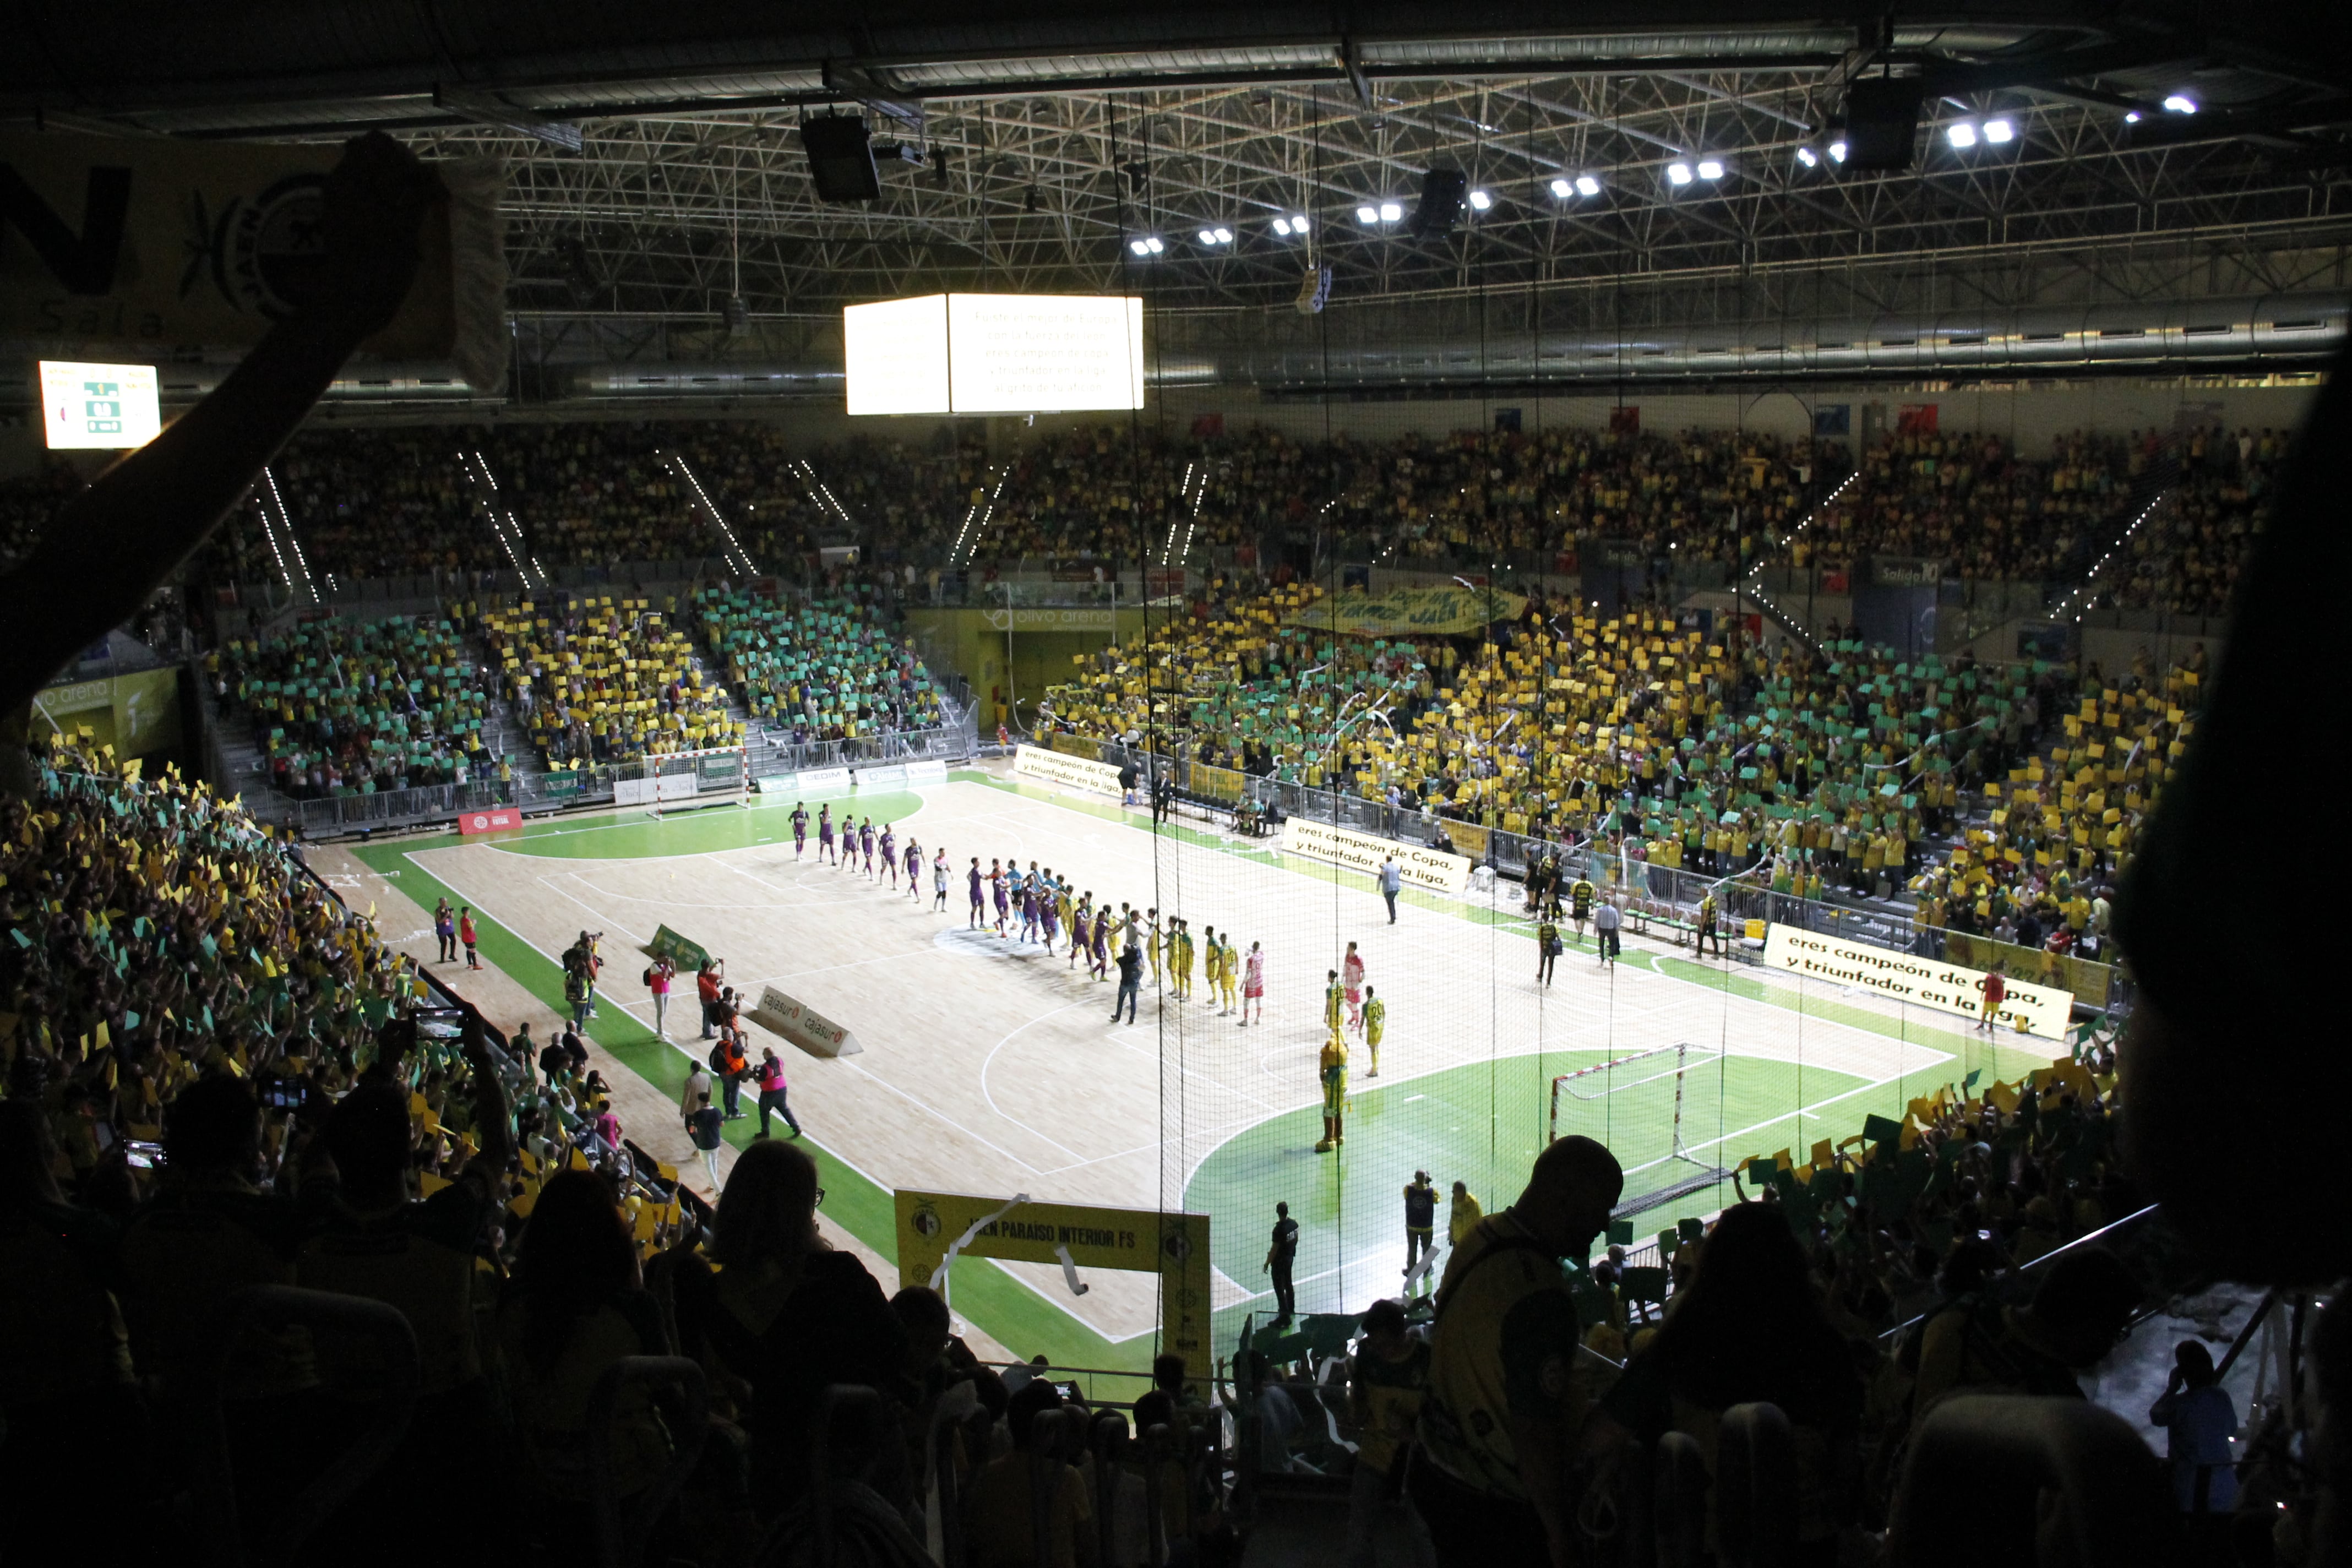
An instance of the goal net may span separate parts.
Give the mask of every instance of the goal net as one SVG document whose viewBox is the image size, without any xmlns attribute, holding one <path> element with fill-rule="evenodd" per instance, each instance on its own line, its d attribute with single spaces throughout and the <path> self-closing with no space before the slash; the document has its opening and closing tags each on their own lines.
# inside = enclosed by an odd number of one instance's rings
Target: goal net
<svg viewBox="0 0 2352 1568">
<path fill-rule="evenodd" d="M 1718 1050 L 1686 1043 L 1639 1051 L 1551 1078 L 1547 1142 L 1572 1134 L 1604 1135 L 1624 1165 L 1629 1195 L 1616 1206 L 1616 1216 L 1622 1217 L 1664 1205 L 1728 1178 L 1729 1168 L 1710 1164 L 1691 1153 L 1684 1133 L 1685 1101 L 1696 1089 L 1713 1094 L 1721 1076 L 1722 1058 Z M 1695 1073 L 1705 1080 L 1704 1086 L 1691 1082 Z"/>
</svg>

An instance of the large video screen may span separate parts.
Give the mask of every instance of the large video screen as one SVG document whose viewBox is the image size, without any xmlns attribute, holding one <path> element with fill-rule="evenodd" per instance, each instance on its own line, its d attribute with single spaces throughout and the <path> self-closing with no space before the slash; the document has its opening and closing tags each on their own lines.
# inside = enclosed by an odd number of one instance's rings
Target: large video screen
<svg viewBox="0 0 2352 1568">
<path fill-rule="evenodd" d="M 961 414 L 1133 409 L 1143 403 L 1142 303 L 1139 298 L 952 294 L 948 298 L 952 411 Z"/>
<path fill-rule="evenodd" d="M 947 295 L 934 295 L 847 307 L 844 313 L 847 413 L 853 416 L 947 413 L 950 410 Z"/>
<path fill-rule="evenodd" d="M 1138 409 L 1143 402 L 1142 301 L 1131 297 L 950 294 L 849 307 L 844 311 L 849 412 L 853 414 L 983 414 Z"/>
<path fill-rule="evenodd" d="M 90 363 L 41 361 L 38 364 L 44 407 L 44 437 L 50 449 L 100 449 L 137 447 L 156 437 L 161 429 L 157 372 L 152 365 Z"/>
</svg>

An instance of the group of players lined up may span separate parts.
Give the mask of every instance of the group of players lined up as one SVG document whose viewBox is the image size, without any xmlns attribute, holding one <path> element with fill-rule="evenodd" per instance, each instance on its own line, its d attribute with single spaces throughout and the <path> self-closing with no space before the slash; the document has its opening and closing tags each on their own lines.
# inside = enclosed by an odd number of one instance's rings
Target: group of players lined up
<svg viewBox="0 0 2352 1568">
<path fill-rule="evenodd" d="M 1016 860 L 992 859 L 985 872 L 973 856 L 966 873 L 969 904 L 968 930 L 992 931 L 1002 939 L 1042 945 L 1050 955 L 1060 941 L 1073 970 L 1084 959 L 1087 973 L 1098 982 L 1109 980 L 1116 940 L 1120 984 L 1111 1018 L 1135 1022 L 1142 970 L 1149 963 L 1154 989 L 1181 1004 L 1194 999 L 1194 965 L 1202 961 L 1210 1005 L 1222 1004 L 1219 1017 L 1240 1013 L 1236 1026 L 1263 1022 L 1265 952 L 1256 941 L 1244 955 L 1230 938 L 1204 925 L 1196 942 L 1189 921 L 1123 903 L 1115 916 L 1110 904 L 1032 860 L 1025 871 Z M 1317 1152 L 1330 1152 L 1343 1142 L 1349 1034 L 1360 1038 L 1370 1057 L 1367 1078 L 1377 1078 L 1387 1008 L 1370 984 L 1359 943 L 1349 942 L 1339 967 L 1328 971 L 1322 1015 L 1328 1036 L 1317 1059 L 1324 1124 Z M 877 831 L 870 818 L 836 824 L 827 803 L 815 816 L 818 863 L 849 868 L 896 888 L 902 868 L 910 899 L 920 900 L 923 847 L 910 833 L 902 849 L 889 822 Z M 943 847 L 930 859 L 934 910 L 946 909 L 950 864 Z M 791 816 L 797 860 L 805 856 L 812 818 L 798 802 Z"/>
<path fill-rule="evenodd" d="M 910 832 L 902 847 L 890 823 L 886 822 L 877 833 L 869 816 L 854 825 L 845 812 L 836 826 L 828 804 L 822 804 L 814 822 L 818 838 L 817 863 L 860 870 L 877 882 L 886 879 L 895 890 L 903 869 L 908 898 L 919 902 L 922 892 L 924 848 Z M 930 862 L 934 910 L 946 909 L 950 867 L 944 848 L 937 850 Z M 812 820 L 803 804 L 796 803 L 790 818 L 794 839 L 796 862 L 804 856 Z"/>
</svg>

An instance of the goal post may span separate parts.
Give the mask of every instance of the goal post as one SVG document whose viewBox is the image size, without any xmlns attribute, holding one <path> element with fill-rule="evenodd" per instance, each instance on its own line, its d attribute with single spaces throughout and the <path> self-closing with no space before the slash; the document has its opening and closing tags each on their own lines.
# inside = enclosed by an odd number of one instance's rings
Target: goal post
<svg viewBox="0 0 2352 1568">
<path fill-rule="evenodd" d="M 1681 1163 L 1695 1168 L 1694 1173 L 1623 1200 L 1615 1208 L 1619 1218 L 1667 1204 L 1688 1194 L 1706 1189 L 1728 1177 L 1729 1168 L 1709 1165 L 1689 1152 L 1683 1133 L 1687 1074 L 1692 1065 L 1722 1061 L 1720 1051 L 1685 1042 L 1636 1052 L 1551 1079 L 1547 1144 L 1578 1130 L 1563 1121 L 1575 1115 L 1575 1108 L 1669 1079 L 1673 1082 L 1671 1136 L 1667 1151 L 1657 1159 L 1634 1162 L 1634 1169 Z"/>
</svg>

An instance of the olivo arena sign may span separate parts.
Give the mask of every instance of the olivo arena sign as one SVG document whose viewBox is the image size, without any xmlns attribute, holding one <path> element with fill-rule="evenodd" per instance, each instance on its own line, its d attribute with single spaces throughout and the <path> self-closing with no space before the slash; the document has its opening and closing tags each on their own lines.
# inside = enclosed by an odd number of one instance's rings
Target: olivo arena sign
<svg viewBox="0 0 2352 1568">
<path fill-rule="evenodd" d="M 1982 1019 L 1988 972 L 1811 932 L 1775 922 L 1767 933 L 1765 962 L 1767 969 L 1846 985 L 1899 1001 Z M 2069 1025 L 2074 994 L 2046 985 L 2018 981 L 2004 975 L 2004 994 L 1996 1021 L 2048 1038 L 2063 1038 Z"/>
</svg>

